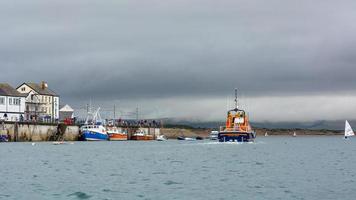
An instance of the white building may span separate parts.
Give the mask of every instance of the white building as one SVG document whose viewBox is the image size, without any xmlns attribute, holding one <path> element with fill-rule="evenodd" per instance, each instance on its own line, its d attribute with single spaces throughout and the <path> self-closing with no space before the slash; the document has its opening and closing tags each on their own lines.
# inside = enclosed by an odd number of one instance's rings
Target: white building
<svg viewBox="0 0 356 200">
<path fill-rule="evenodd" d="M 45 82 L 41 82 L 40 84 L 32 83 L 24 83 L 17 87 L 17 91 L 21 93 L 26 95 L 26 101 L 25 118 L 28 120 L 38 120 L 50 122 L 54 121 L 59 120 L 59 96 L 54 92 L 48 88 L 48 84 Z"/>
<path fill-rule="evenodd" d="M 25 95 L 22 94 L 18 92 L 12 87 L 8 84 L 0 84 L 0 120 L 11 121 L 19 121 L 24 119 L 25 107 Z"/>
<path fill-rule="evenodd" d="M 72 119 L 74 114 L 74 110 L 68 105 L 63 106 L 59 111 L 60 115 L 60 121 L 62 121 L 66 119 Z"/>
</svg>

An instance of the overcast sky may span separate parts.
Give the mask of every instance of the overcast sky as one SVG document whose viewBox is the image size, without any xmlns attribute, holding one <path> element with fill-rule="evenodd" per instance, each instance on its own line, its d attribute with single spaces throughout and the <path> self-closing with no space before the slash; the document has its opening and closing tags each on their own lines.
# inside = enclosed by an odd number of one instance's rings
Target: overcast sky
<svg viewBox="0 0 356 200">
<path fill-rule="evenodd" d="M 105 0 L 1 0 L 0 5 L 0 82 L 7 82 L 15 86 L 27 81 L 38 82 L 45 79 L 49 84 L 50 88 L 60 95 L 62 104 L 69 104 L 77 108 L 83 107 L 91 99 L 96 105 L 100 105 L 107 116 L 114 103 L 123 114 L 134 110 L 138 106 L 143 117 L 191 117 L 204 120 L 224 120 L 226 109 L 232 105 L 233 90 L 237 86 L 241 99 L 241 106 L 248 110 L 253 121 L 305 121 L 327 119 L 356 119 L 356 0 L 300 0 L 296 1 L 286 0 L 172 0 L 168 1 L 156 0 Z"/>
</svg>

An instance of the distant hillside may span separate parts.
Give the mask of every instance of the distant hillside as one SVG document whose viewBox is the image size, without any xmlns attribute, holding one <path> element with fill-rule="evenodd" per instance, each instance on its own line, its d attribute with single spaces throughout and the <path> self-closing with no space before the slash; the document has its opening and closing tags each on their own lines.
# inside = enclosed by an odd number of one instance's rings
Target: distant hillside
<svg viewBox="0 0 356 200">
<path fill-rule="evenodd" d="M 321 121 L 307 122 L 253 122 L 251 123 L 254 129 L 255 128 L 278 129 L 300 129 L 319 130 L 323 129 L 332 130 L 343 130 L 345 125 L 345 121 L 333 121 L 319 120 Z M 162 119 L 163 123 L 169 125 L 169 127 L 178 126 L 184 127 L 184 126 L 196 128 L 202 128 L 217 129 L 221 126 L 224 126 L 224 122 L 215 121 L 211 122 L 197 121 L 185 119 L 175 119 Z M 351 126 L 356 127 L 356 120 L 349 120 Z"/>
</svg>

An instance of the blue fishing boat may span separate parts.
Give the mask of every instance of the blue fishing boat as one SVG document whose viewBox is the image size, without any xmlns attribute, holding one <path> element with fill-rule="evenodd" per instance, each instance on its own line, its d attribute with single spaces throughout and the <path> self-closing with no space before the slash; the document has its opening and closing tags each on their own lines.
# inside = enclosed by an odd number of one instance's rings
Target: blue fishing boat
<svg viewBox="0 0 356 200">
<path fill-rule="evenodd" d="M 8 138 L 7 135 L 1 135 L 0 133 L 0 142 L 8 142 Z"/>
<path fill-rule="evenodd" d="M 85 123 L 81 128 L 81 139 L 85 141 L 101 141 L 108 140 L 109 138 L 106 129 L 102 124 L 101 119 L 99 112 L 100 108 L 98 108 L 96 112 L 93 114 L 90 112 L 88 112 L 88 115 Z"/>
<path fill-rule="evenodd" d="M 88 141 L 93 141 L 108 140 L 108 135 L 106 131 L 104 126 L 97 124 L 93 125 L 85 125 L 81 127 L 81 136 L 83 140 Z"/>
<path fill-rule="evenodd" d="M 237 91 L 237 89 L 235 89 L 235 108 L 231 110 L 228 111 L 227 115 L 226 126 L 224 127 L 220 127 L 220 132 L 219 130 L 218 138 L 219 142 L 253 142 L 256 137 L 256 134 L 252 129 L 250 125 L 248 117 L 245 111 L 238 108 Z"/>
</svg>

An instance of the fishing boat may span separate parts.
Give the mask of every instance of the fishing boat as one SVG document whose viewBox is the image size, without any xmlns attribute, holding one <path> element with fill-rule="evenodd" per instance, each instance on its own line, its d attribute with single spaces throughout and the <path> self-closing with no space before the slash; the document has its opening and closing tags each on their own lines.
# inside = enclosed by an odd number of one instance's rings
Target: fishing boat
<svg viewBox="0 0 356 200">
<path fill-rule="evenodd" d="M 249 119 L 246 112 L 238 107 L 237 90 L 236 88 L 235 90 L 235 108 L 227 112 L 226 126 L 224 127 L 220 127 L 220 131 L 218 135 L 218 138 L 219 142 L 253 142 L 256 137 L 256 134 L 252 129 L 249 122 Z"/>
<path fill-rule="evenodd" d="M 82 140 L 87 141 L 99 141 L 108 140 L 109 137 L 108 136 L 106 129 L 103 125 L 99 112 L 100 108 L 98 108 L 95 113 L 88 112 L 88 115 L 86 119 L 85 124 L 81 127 L 80 132 L 81 130 L 81 136 Z"/>
<path fill-rule="evenodd" d="M 153 140 L 153 135 L 151 135 L 147 134 L 144 130 L 139 129 L 132 135 L 131 140 Z"/>
<path fill-rule="evenodd" d="M 349 139 L 347 138 L 355 135 L 353 130 L 348 121 L 346 120 L 345 124 L 345 128 L 344 139 Z"/>
<path fill-rule="evenodd" d="M 0 142 L 8 142 L 8 138 L 7 135 L 1 135 L 0 133 Z"/>
<path fill-rule="evenodd" d="M 6 129 L 4 128 L 4 124 L 3 126 L 0 130 L 0 142 L 8 142 L 9 140 Z"/>
<path fill-rule="evenodd" d="M 114 126 L 107 126 L 106 129 L 107 129 L 107 133 L 109 137 L 109 140 L 112 141 L 123 141 L 127 140 L 127 132 L 125 132 L 122 128 Z"/>
<path fill-rule="evenodd" d="M 166 135 L 159 135 L 156 140 L 159 141 L 165 141 L 168 139 L 164 136 Z"/>
<path fill-rule="evenodd" d="M 211 140 L 217 140 L 218 138 L 218 136 L 219 132 L 217 131 L 211 131 L 209 138 Z"/>
</svg>

